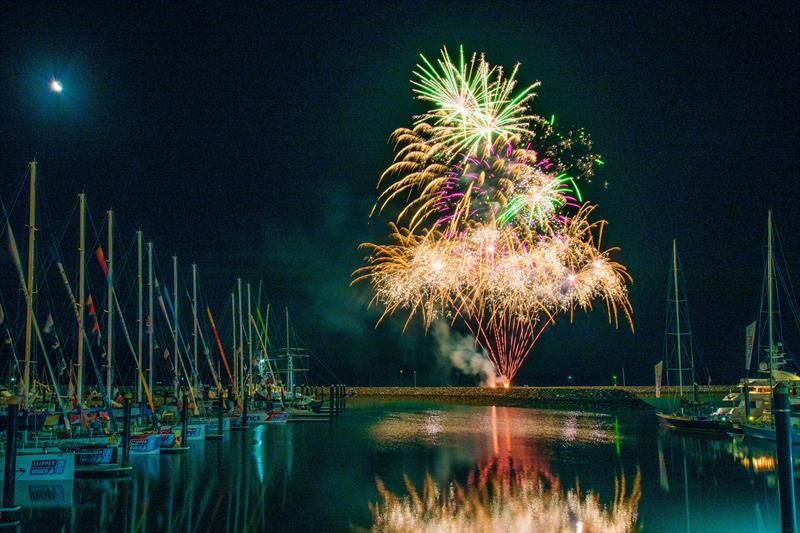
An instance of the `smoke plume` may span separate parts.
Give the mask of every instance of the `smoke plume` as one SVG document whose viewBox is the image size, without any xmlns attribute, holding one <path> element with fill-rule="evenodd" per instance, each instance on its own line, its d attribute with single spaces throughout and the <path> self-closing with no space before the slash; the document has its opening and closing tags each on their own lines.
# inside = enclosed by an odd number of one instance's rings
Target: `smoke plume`
<svg viewBox="0 0 800 533">
<path fill-rule="evenodd" d="M 494 368 L 483 349 L 476 345 L 473 338 L 467 335 L 463 335 L 453 330 L 444 321 L 438 321 L 433 324 L 432 334 L 437 346 L 437 357 L 444 363 L 451 365 L 466 374 L 480 376 L 483 386 L 493 386 L 497 379 Z"/>
</svg>

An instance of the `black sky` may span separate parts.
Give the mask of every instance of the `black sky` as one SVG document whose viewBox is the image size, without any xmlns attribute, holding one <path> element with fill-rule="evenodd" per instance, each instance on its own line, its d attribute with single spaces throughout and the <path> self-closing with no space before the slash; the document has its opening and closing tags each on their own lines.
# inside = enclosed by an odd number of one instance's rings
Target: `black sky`
<svg viewBox="0 0 800 533">
<path fill-rule="evenodd" d="M 361 263 L 357 243 L 384 239 L 387 220 L 368 220 L 377 176 L 393 157 L 387 136 L 422 109 L 413 99 L 409 80 L 419 52 L 434 57 L 442 45 L 486 52 L 490 61 L 510 66 L 520 60 L 522 82 L 543 81 L 534 108 L 543 115 L 557 114 L 560 123 L 586 127 L 607 164 L 585 192 L 609 223 L 605 242 L 623 247 L 620 256 L 636 280 L 631 292 L 637 332 L 609 327 L 601 310 L 561 323 L 543 336 L 520 374 L 520 383 L 561 383 L 568 372 L 584 383 L 604 383 L 624 365 L 629 382 L 651 382 L 652 366 L 662 355 L 670 239 L 677 238 L 686 273 L 696 349 L 716 382 L 736 381 L 741 368 L 744 326 L 755 318 L 759 302 L 762 245 L 768 207 L 774 209 L 792 275 L 798 281 L 798 97 L 798 10 L 796 3 L 444 3 L 364 3 L 288 2 L 280 4 L 90 4 L 17 2 L 0 7 L 0 195 L 8 203 L 33 156 L 39 161 L 42 190 L 53 225 L 61 223 L 84 187 L 96 219 L 112 206 L 117 214 L 120 246 L 127 247 L 140 226 L 164 259 L 175 252 L 184 266 L 198 262 L 207 299 L 221 310 L 236 276 L 263 281 L 273 306 L 288 305 L 299 333 L 316 354 L 347 383 L 395 383 L 401 367 L 418 369 L 421 383 L 441 383 L 451 374 L 432 355 L 431 341 L 415 324 L 401 337 L 402 319 L 389 319 L 375 331 L 376 312 L 366 310 L 368 288 L 348 289 L 350 272 Z M 64 94 L 50 94 L 45 86 L 52 75 L 64 81 Z M 4 256 L 3 276 L 13 275 Z"/>
</svg>

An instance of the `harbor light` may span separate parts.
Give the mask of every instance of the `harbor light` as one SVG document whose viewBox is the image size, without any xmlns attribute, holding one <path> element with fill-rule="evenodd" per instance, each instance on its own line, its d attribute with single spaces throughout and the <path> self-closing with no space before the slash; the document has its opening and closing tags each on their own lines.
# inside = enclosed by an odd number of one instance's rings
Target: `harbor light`
<svg viewBox="0 0 800 533">
<path fill-rule="evenodd" d="M 51 91 L 57 93 L 61 93 L 63 90 L 63 86 L 61 82 L 59 80 L 55 79 L 51 79 L 50 84 L 49 82 L 49 87 Z"/>
</svg>

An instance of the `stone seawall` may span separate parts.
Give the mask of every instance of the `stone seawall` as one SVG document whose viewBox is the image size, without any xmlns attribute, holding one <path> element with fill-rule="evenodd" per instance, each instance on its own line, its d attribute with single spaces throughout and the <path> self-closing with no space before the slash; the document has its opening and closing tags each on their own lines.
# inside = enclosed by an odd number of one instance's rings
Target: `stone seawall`
<svg viewBox="0 0 800 533">
<path fill-rule="evenodd" d="M 568 409 L 633 410 L 654 408 L 645 400 L 655 396 L 654 386 L 632 387 L 574 387 L 513 387 L 508 389 L 502 388 L 474 387 L 348 387 L 348 392 L 355 392 L 359 397 L 380 398 L 434 399 L 459 403 Z M 720 397 L 733 386 L 700 386 L 701 397 Z M 669 388 L 663 388 L 661 396 L 666 396 L 673 391 Z"/>
<path fill-rule="evenodd" d="M 439 401 L 449 401 L 461 403 L 552 408 L 607 409 L 647 409 L 651 407 L 633 393 L 620 388 L 572 387 L 514 387 L 509 389 L 481 387 L 348 387 L 348 391 L 354 391 L 359 397 L 382 398 L 435 399 Z"/>
</svg>

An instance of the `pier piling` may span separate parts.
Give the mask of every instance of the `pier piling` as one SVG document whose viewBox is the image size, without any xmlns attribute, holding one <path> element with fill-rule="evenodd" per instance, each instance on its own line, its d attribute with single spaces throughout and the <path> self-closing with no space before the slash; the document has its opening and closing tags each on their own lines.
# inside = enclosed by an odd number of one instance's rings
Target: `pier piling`
<svg viewBox="0 0 800 533">
<path fill-rule="evenodd" d="M 9 403 L 7 411 L 8 415 L 8 420 L 5 465 L 5 472 L 3 499 L 3 509 L 11 509 L 14 505 L 14 494 L 16 471 L 16 438 L 18 422 L 18 405 L 15 400 L 13 403 Z"/>
<path fill-rule="evenodd" d="M 751 413 L 750 403 L 749 384 L 746 379 L 743 382 L 743 395 L 745 406 L 745 417 L 746 421 L 750 422 L 750 411 Z"/>
<path fill-rule="evenodd" d="M 335 400 L 334 385 L 330 385 L 329 392 L 329 418 L 332 420 L 335 414 Z"/>
<path fill-rule="evenodd" d="M 130 443 L 131 421 L 131 404 L 130 399 L 126 397 L 124 400 L 123 411 L 123 434 L 122 447 L 123 445 L 122 454 L 122 466 L 126 467 L 129 465 Z"/>
<path fill-rule="evenodd" d="M 245 428 L 248 426 L 248 391 L 246 390 L 243 397 L 243 407 L 242 416 L 241 420 L 240 425 Z"/>
<path fill-rule="evenodd" d="M 219 394 L 217 404 L 218 408 L 217 411 L 218 425 L 218 429 L 217 434 L 221 440 L 223 433 L 223 399 L 221 394 Z"/>
<path fill-rule="evenodd" d="M 782 531 L 786 533 L 796 533 L 796 519 L 795 496 L 793 472 L 792 444 L 789 393 L 788 388 L 784 383 L 778 382 L 773 389 L 773 411 L 776 435 L 779 489 Z"/>
<path fill-rule="evenodd" d="M 184 395 L 182 404 L 181 431 L 181 447 L 188 447 L 188 398 Z"/>
</svg>

